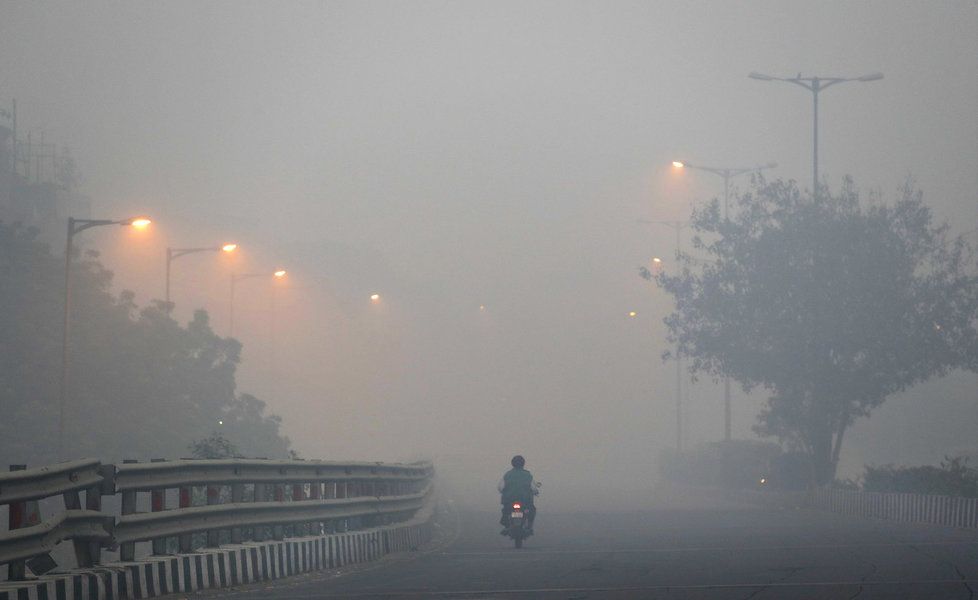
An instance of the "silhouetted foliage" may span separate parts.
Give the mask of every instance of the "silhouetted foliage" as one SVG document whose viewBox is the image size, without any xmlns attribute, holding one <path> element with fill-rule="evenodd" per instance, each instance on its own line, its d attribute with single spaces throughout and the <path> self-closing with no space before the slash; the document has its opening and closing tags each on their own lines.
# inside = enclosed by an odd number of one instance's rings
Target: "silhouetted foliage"
<svg viewBox="0 0 978 600">
<path fill-rule="evenodd" d="M 218 459 L 238 457 L 240 453 L 237 447 L 226 438 L 219 433 L 213 432 L 209 437 L 199 440 L 194 441 L 190 446 L 193 458 L 202 459 Z"/>
<path fill-rule="evenodd" d="M 237 339 L 217 337 L 210 327 L 207 313 L 199 310 L 185 327 L 173 320 L 160 301 L 139 310 L 130 291 L 114 295 L 110 290 L 112 275 L 98 261 L 97 253 L 85 252 L 74 261 L 72 272 L 72 323 L 70 332 L 69 393 L 66 405 L 66 457 L 92 456 L 108 460 L 181 456 L 192 440 L 204 438 L 222 419 L 227 424 L 223 431 L 246 455 L 286 457 L 290 442 L 279 434 L 279 417 L 264 414 L 265 404 L 249 394 L 236 394 L 235 373 L 242 349 Z M 0 223 L 0 455 L 8 462 L 42 463 L 55 461 L 58 422 L 64 280 L 64 258 L 54 256 L 48 247 L 35 241 L 35 232 Z"/>
<path fill-rule="evenodd" d="M 875 467 L 867 465 L 864 476 L 863 490 L 873 492 L 896 492 L 978 497 L 978 471 L 967 466 L 967 457 L 945 457 L 940 466 L 898 467 L 890 465 Z"/>
<path fill-rule="evenodd" d="M 810 457 L 810 480 L 820 485 L 833 480 L 845 431 L 857 417 L 867 416 L 891 394 L 954 368 L 978 368 L 978 281 L 973 272 L 973 253 L 962 237 L 949 238 L 946 225 L 936 226 L 920 192 L 907 183 L 895 203 L 862 202 L 849 180 L 838 195 L 821 192 L 817 201 L 801 194 L 793 182 L 756 180 L 752 192 L 741 195 L 729 221 L 722 219 L 717 201 L 692 215 L 694 253 L 680 256 L 681 270 L 654 278 L 676 301 L 678 309 L 665 320 L 680 353 L 691 358 L 691 371 L 731 377 L 748 389 L 761 386 L 772 394 L 754 429 L 759 435 L 772 436 Z"/>
</svg>

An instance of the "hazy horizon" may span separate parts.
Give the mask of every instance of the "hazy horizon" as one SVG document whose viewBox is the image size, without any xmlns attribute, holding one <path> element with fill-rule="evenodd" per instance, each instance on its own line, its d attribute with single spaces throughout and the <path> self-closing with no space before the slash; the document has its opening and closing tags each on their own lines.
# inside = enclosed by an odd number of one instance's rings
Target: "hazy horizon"
<svg viewBox="0 0 978 600">
<path fill-rule="evenodd" d="M 96 218 L 151 214 L 155 225 L 142 236 L 86 231 L 84 240 L 116 275 L 115 290 L 133 289 L 141 306 L 163 295 L 164 248 L 239 242 L 237 257 L 189 256 L 173 264 L 174 316 L 185 322 L 196 307 L 208 309 L 216 332 L 227 335 L 229 274 L 289 269 L 281 285 L 251 279 L 237 288 L 234 334 L 245 344 L 238 385 L 268 401 L 302 457 L 401 460 L 429 456 L 493 498 L 496 479 L 516 451 L 555 495 L 580 491 L 574 475 L 591 472 L 599 495 L 642 486 L 656 471 L 648 459 L 675 444 L 674 364 L 661 361 L 671 300 L 637 274 L 653 255 L 671 261 L 676 243 L 672 230 L 638 220 L 687 220 L 691 209 L 723 193 L 721 179 L 706 172 L 672 170 L 672 159 L 724 168 L 778 162 L 766 175 L 811 184 L 811 95 L 792 85 L 747 79 L 748 72 L 852 77 L 882 71 L 883 81 L 839 85 L 820 96 L 820 167 L 833 190 L 850 174 L 861 191 L 890 197 L 911 176 L 936 214 L 958 234 L 978 227 L 978 3 L 752 1 L 692 2 L 327 2 L 5 3 L 0 6 L 0 108 L 17 98 L 19 127 L 73 151 Z M 927 463 L 953 452 L 978 452 L 972 429 L 978 418 L 978 376 L 958 373 L 902 393 L 857 426 L 846 440 L 840 476 L 855 476 L 865 462 Z M 687 444 L 722 438 L 721 387 L 702 379 L 689 390 Z M 765 395 L 736 393 L 734 437 L 746 439 Z"/>
</svg>

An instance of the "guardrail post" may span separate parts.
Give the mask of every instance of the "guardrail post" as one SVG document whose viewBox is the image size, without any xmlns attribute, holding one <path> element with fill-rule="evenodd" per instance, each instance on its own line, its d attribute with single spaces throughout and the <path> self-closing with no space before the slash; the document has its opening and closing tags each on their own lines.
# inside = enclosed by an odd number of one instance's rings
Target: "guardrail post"
<svg viewBox="0 0 978 600">
<path fill-rule="evenodd" d="M 318 481 L 310 484 L 309 500 L 322 500 L 322 491 L 323 485 L 321 481 Z M 311 535 L 321 535 L 323 531 L 322 523 L 320 520 L 309 524 Z"/>
<path fill-rule="evenodd" d="M 244 484 L 240 483 L 235 483 L 231 485 L 231 502 L 236 504 L 244 502 L 244 490 L 245 492 Z M 242 527 L 231 528 L 231 543 L 237 544 L 242 542 Z"/>
<path fill-rule="evenodd" d="M 101 513 L 102 507 L 102 499 L 103 491 L 114 493 L 114 479 L 115 469 L 114 465 L 100 465 L 99 471 L 103 479 L 102 483 L 85 489 L 85 509 Z M 76 546 L 76 557 L 79 567 L 92 566 L 100 565 L 101 561 L 102 542 L 98 541 L 88 542 L 88 556 L 83 558 L 91 563 L 84 565 L 82 556 L 78 554 L 78 547 Z"/>
<path fill-rule="evenodd" d="M 292 501 L 297 502 L 301 501 L 305 499 L 305 493 L 304 484 L 300 483 L 292 484 Z M 291 535 L 296 537 L 305 535 L 307 527 L 307 524 L 296 523 L 291 527 L 292 531 Z"/>
<path fill-rule="evenodd" d="M 97 561 L 96 557 L 100 555 L 100 547 L 97 543 L 93 543 L 77 540 L 72 540 L 77 566 L 81 568 L 85 568 L 93 566 Z M 64 504 L 66 510 L 76 510 L 81 509 L 81 503 L 80 492 L 77 490 L 63 493 Z M 86 506 L 88 503 L 88 490 L 86 490 Z M 99 494 L 101 491 L 96 488 Z"/>
<path fill-rule="evenodd" d="M 267 501 L 268 493 L 268 489 L 267 484 L 256 483 L 254 486 L 254 502 L 263 502 Z M 266 528 L 264 525 L 260 525 L 253 528 L 253 541 L 264 541 L 266 538 Z"/>
<path fill-rule="evenodd" d="M 220 504 L 220 486 L 208 485 L 206 488 L 206 503 L 208 506 Z M 212 529 L 207 531 L 206 535 L 207 539 L 207 547 L 214 548 L 219 547 L 220 543 L 220 530 L 216 529 Z"/>
<path fill-rule="evenodd" d="M 98 555 L 99 551 L 99 546 L 95 544 L 94 549 L 89 542 L 77 540 L 72 540 L 72 544 L 76 560 L 77 566 L 81 568 L 92 567 L 94 562 L 93 554 Z M 76 510 L 81 509 L 81 499 L 79 490 L 73 490 L 62 494 L 66 510 Z"/>
<path fill-rule="evenodd" d="M 274 502 L 285 502 L 285 488 L 284 484 L 274 484 Z M 272 539 L 279 541 L 284 539 L 284 527 L 281 525 L 274 525 L 272 528 Z"/>
<path fill-rule="evenodd" d="M 160 512 L 166 510 L 165 503 L 165 489 L 155 489 L 151 491 L 151 512 Z M 152 540 L 152 554 L 158 556 L 166 554 L 166 538 L 157 538 Z M 155 463 L 166 462 L 166 458 L 155 458 L 150 461 Z"/>
<path fill-rule="evenodd" d="M 179 489 L 179 508 L 190 508 L 192 505 L 192 488 L 189 486 L 181 486 Z M 182 553 L 188 553 L 192 551 L 193 541 L 192 534 L 182 534 L 178 536 L 178 541 L 179 551 Z"/>
<path fill-rule="evenodd" d="M 121 515 L 128 515 L 136 512 L 136 497 L 137 492 L 133 490 L 122 492 L 121 503 Z M 120 560 L 123 562 L 130 562 L 135 560 L 135 542 L 128 542 L 120 545 Z M 124 459 L 123 464 L 131 464 L 138 463 L 138 460 L 128 459 Z"/>
<path fill-rule="evenodd" d="M 8 504 L 8 529 L 12 531 L 26 526 L 27 516 L 27 503 L 22 501 Z M 8 580 L 13 581 L 23 581 L 26 577 L 26 561 L 21 560 L 8 563 Z M 9 465 L 9 471 L 15 471 L 26 470 L 26 465 Z"/>
</svg>

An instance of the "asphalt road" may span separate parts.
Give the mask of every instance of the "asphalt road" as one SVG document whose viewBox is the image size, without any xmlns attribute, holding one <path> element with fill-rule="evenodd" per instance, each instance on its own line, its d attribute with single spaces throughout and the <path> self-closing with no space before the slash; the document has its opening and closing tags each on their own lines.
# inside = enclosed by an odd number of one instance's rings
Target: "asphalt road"
<svg viewBox="0 0 978 600">
<path fill-rule="evenodd" d="M 716 600 L 895 598 L 938 599 L 973 598 L 978 588 L 978 532 L 858 519 L 807 510 L 768 511 L 754 508 L 668 509 L 626 513 L 548 514 L 542 506 L 536 523 L 537 535 L 516 551 L 494 523 L 498 513 L 458 513 L 459 528 L 447 527 L 439 544 L 341 574 L 312 574 L 270 584 L 201 594 L 205 598 L 300 600 L 322 598 L 391 599 L 536 599 L 612 600 L 646 598 Z"/>
</svg>

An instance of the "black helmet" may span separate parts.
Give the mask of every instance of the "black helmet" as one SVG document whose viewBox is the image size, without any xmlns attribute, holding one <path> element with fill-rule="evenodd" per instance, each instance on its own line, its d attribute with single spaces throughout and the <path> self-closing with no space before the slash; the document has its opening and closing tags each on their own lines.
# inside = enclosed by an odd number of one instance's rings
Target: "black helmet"
<svg viewBox="0 0 978 600">
<path fill-rule="evenodd" d="M 525 464 L 525 458 L 521 455 L 517 455 L 512 458 L 511 463 L 514 468 L 523 468 Z"/>
</svg>

